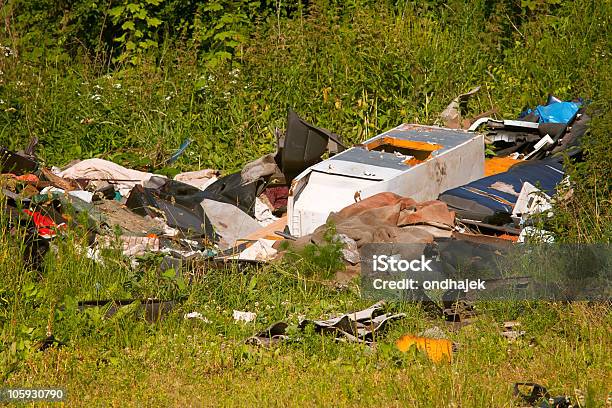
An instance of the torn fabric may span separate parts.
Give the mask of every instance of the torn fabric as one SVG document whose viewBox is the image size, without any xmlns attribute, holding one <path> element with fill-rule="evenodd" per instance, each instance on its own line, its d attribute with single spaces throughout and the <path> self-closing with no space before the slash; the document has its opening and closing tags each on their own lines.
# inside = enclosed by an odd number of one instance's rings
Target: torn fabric
<svg viewBox="0 0 612 408">
<path fill-rule="evenodd" d="M 125 168 L 113 162 L 96 158 L 81 161 L 58 174 L 60 177 L 70 179 L 82 179 L 93 180 L 94 185 L 100 181 L 108 181 L 113 183 L 122 196 L 127 196 L 132 188 L 139 183 L 141 185 L 151 178 L 153 174 Z"/>
</svg>

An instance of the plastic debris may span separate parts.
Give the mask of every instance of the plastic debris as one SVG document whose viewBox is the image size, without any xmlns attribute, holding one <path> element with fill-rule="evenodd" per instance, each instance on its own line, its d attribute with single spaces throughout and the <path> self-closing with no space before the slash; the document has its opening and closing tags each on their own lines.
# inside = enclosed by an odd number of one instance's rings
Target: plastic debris
<svg viewBox="0 0 612 408">
<path fill-rule="evenodd" d="M 277 254 L 277 250 L 272 245 L 277 241 L 261 238 L 244 250 L 239 254 L 238 259 L 243 260 L 266 261 L 273 258 Z"/>
<path fill-rule="evenodd" d="M 546 105 L 524 112 L 520 118 L 501 120 L 480 115 L 467 131 L 430 126 L 403 124 L 347 149 L 337 134 L 307 123 L 292 111 L 288 111 L 286 132 L 276 131 L 277 150 L 249 162 L 241 171 L 221 176 L 218 170 L 208 169 L 181 173 L 172 178 L 129 168 L 97 158 L 74 162 L 64 169 L 41 166 L 34 154 L 35 139 L 20 153 L 0 147 L 0 188 L 6 200 L 6 221 L 11 228 L 24 225 L 29 235 L 27 261 L 37 266 L 59 231 L 83 222 L 91 234 L 81 254 L 101 263 L 100 250 L 116 245 L 135 267 L 146 253 L 159 253 L 161 270 L 238 265 L 240 269 L 280 259 L 283 238 L 297 249 L 308 244 L 326 245 L 327 222 L 335 224 L 335 241 L 342 243 L 342 259 L 348 267 L 347 278 L 359 275 L 360 249 L 369 242 L 437 244 L 446 240 L 479 240 L 497 247 L 502 239 L 509 245 L 524 241 L 553 242 L 555 238 L 544 229 L 534 227 L 533 217 L 551 210 L 557 187 L 566 179 L 561 154 L 580 158 L 580 144 L 589 120 L 580 101 L 563 102 L 550 97 Z M 460 111 L 477 88 L 455 98 L 441 116 L 448 127 L 466 127 Z M 175 162 L 192 141 L 187 138 L 167 162 Z M 349 329 L 348 335 L 361 338 Z"/>
<path fill-rule="evenodd" d="M 445 127 L 450 128 L 456 129 L 461 128 L 462 123 L 462 116 L 461 112 L 462 108 L 464 109 L 467 104 L 468 100 L 480 90 L 480 86 L 478 86 L 466 93 L 458 96 L 444 109 L 440 116 L 443 123 Z"/>
<path fill-rule="evenodd" d="M 362 343 L 369 346 L 374 344 L 376 333 L 384 331 L 389 323 L 394 320 L 404 318 L 406 314 L 393 314 L 384 312 L 385 302 L 379 302 L 366 309 L 360 311 L 349 313 L 333 318 L 326 320 L 311 320 L 305 319 L 301 320 L 295 330 L 304 330 L 308 325 L 313 325 L 316 332 L 333 335 L 337 341 Z M 259 345 L 268 346 L 284 340 L 290 339 L 286 332 L 289 325 L 283 322 L 279 322 L 274 324 L 265 330 L 246 340 L 247 343 Z"/>
<path fill-rule="evenodd" d="M 509 322 L 504 322 L 503 327 L 502 336 L 510 342 L 515 342 L 519 338 L 525 335 L 526 331 L 519 330 L 521 325 L 520 322 L 512 321 L 507 321 Z"/>
<path fill-rule="evenodd" d="M 237 322 L 243 322 L 247 323 L 251 322 L 255 320 L 257 316 L 257 314 L 252 312 L 244 311 L 233 310 L 233 319 Z"/>
<path fill-rule="evenodd" d="M 125 168 L 113 162 L 101 159 L 94 158 L 81 161 L 61 172 L 58 177 L 75 180 L 80 179 L 89 181 L 94 185 L 101 182 L 109 182 L 113 184 L 116 190 L 120 192 L 123 197 L 127 196 L 132 188 L 139 183 L 141 185 L 151 178 L 153 174 Z"/>
<path fill-rule="evenodd" d="M 413 346 L 418 350 L 423 352 L 435 363 L 446 362 L 450 363 L 452 360 L 452 353 L 453 345 L 451 341 L 446 339 L 425 337 L 409 335 L 405 335 L 396 341 L 396 345 L 399 350 L 406 353 Z"/>
<path fill-rule="evenodd" d="M 184 314 L 184 319 L 187 320 L 194 319 L 203 321 L 205 323 L 210 323 L 210 321 L 200 313 L 196 311 L 192 312 Z"/>
<path fill-rule="evenodd" d="M 201 190 L 204 190 L 218 179 L 219 172 L 217 170 L 209 169 L 180 173 L 175 176 L 174 180 L 193 186 Z"/>
</svg>

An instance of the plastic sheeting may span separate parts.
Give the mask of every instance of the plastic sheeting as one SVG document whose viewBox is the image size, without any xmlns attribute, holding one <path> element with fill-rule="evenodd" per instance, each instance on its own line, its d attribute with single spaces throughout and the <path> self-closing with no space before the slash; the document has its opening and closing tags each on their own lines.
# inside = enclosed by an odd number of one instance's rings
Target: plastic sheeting
<svg viewBox="0 0 612 408">
<path fill-rule="evenodd" d="M 575 117 L 580 107 L 581 103 L 571 102 L 558 102 L 543 106 L 541 105 L 536 107 L 535 111 L 539 118 L 539 123 L 556 123 L 569 124 Z"/>
<path fill-rule="evenodd" d="M 518 198 L 515 194 L 500 190 L 493 186 L 506 185 L 516 191 L 521 191 L 524 182 L 528 182 L 539 187 L 543 191 L 551 197 L 555 194 L 557 185 L 562 181 L 565 175 L 561 163 L 553 160 L 544 160 L 529 162 L 513 166 L 509 171 L 480 179 L 466 185 L 449 190 L 440 195 L 439 200 L 446 202 L 451 209 L 457 212 L 460 217 L 494 223 L 495 216 L 501 214 L 509 215 L 503 220 L 509 223 L 509 217 Z"/>
<path fill-rule="evenodd" d="M 210 220 L 220 238 L 218 242 L 219 248 L 223 250 L 233 247 L 237 240 L 245 237 L 261 228 L 258 222 L 247 214 L 234 205 L 208 199 L 202 201 L 201 205 L 206 215 Z"/>
<path fill-rule="evenodd" d="M 581 99 L 576 102 L 570 101 L 563 101 L 551 95 L 548 99 L 546 105 L 538 105 L 534 110 L 528 109 L 521 113 L 520 117 L 524 120 L 537 121 L 540 123 L 558 123 L 567 125 L 573 121 L 582 104 L 582 100 Z"/>
</svg>

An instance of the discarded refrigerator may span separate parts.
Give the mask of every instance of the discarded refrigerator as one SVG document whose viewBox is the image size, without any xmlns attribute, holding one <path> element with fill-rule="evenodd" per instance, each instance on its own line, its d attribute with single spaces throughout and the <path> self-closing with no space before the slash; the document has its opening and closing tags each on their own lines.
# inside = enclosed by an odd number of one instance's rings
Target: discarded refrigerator
<svg viewBox="0 0 612 408">
<path fill-rule="evenodd" d="M 288 224 L 291 235 L 302 236 L 310 233 L 325 223 L 330 213 L 337 211 L 357 201 L 381 192 L 393 192 L 400 195 L 411 197 L 417 201 L 435 200 L 444 191 L 484 177 L 484 136 L 460 130 L 410 124 L 404 124 L 307 168 L 292 181 L 288 199 Z"/>
</svg>

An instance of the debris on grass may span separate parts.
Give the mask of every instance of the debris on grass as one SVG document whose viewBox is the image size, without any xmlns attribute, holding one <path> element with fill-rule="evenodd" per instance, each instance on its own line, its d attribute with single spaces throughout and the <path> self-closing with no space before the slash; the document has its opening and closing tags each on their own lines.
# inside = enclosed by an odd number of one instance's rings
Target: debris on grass
<svg viewBox="0 0 612 408">
<path fill-rule="evenodd" d="M 243 311 L 233 310 L 233 317 L 234 321 L 239 322 L 243 322 L 247 323 L 251 322 L 255 320 L 257 316 L 257 314 L 253 312 Z"/>
<path fill-rule="evenodd" d="M 529 404 L 533 407 L 544 408 L 573 408 L 570 397 L 563 395 L 552 397 L 551 395 L 545 387 L 539 384 L 530 382 L 519 382 L 514 384 L 513 391 L 514 396 L 518 398 L 523 402 Z"/>
<path fill-rule="evenodd" d="M 267 347 L 274 345 L 282 341 L 288 340 L 289 336 L 286 334 L 287 328 L 290 326 L 284 322 L 277 322 L 272 325 L 266 329 L 249 338 L 245 342 L 248 344 Z"/>
<path fill-rule="evenodd" d="M 23 226 L 32 244 L 27 261 L 39 264 L 51 242 L 79 225 L 88 229 L 86 245 L 91 258 L 103 262 L 99 251 L 116 246 L 135 268 L 145 254 L 157 254 L 163 259 L 161 269 L 192 269 L 224 264 L 259 265 L 284 257 L 286 244 L 293 248 L 326 245 L 329 223 L 335 226 L 333 241 L 341 247 L 339 263 L 349 268 L 351 278 L 362 262 L 360 250 L 370 242 L 435 244 L 450 241 L 468 241 L 477 245 L 486 244 L 498 251 L 504 239 L 510 245 L 539 237 L 549 243 L 555 239 L 543 226 L 533 224 L 536 217 L 551 211 L 557 187 L 567 180 L 562 159 L 566 156 L 579 157 L 581 139 L 589 119 L 580 100 L 563 102 L 551 96 L 547 104 L 525 112 L 517 119 L 477 118 L 468 131 L 405 123 L 348 149 L 338 135 L 304 122 L 293 110 L 288 112 L 287 131 L 276 131 L 277 150 L 249 163 L 240 172 L 224 175 L 212 169 L 181 173 L 171 179 L 150 169 L 130 169 L 113 162 L 97 158 L 78 161 L 61 170 L 43 166 L 34 153 L 35 141 L 23 153 L 0 149 L 2 197 L 6 223 L 11 230 Z M 379 313 L 376 307 L 366 318 L 354 318 L 349 314 L 328 320 L 302 321 L 300 327 L 312 323 L 317 331 L 332 332 L 349 341 L 373 342 L 373 334 L 398 315 Z M 478 88 L 456 98 L 441 116 L 449 127 L 462 128 L 461 106 Z M 458 302 L 439 308 L 449 322 L 467 324 L 475 311 L 458 310 Z M 235 321 L 254 321 L 255 313 L 234 311 Z M 188 149 L 188 142 L 180 147 L 179 154 Z"/>
<path fill-rule="evenodd" d="M 406 317 L 404 313 L 394 314 L 384 312 L 385 302 L 381 301 L 364 310 L 349 313 L 326 320 L 316 320 L 304 319 L 299 322 L 296 330 L 304 330 L 309 326 L 313 326 L 315 332 L 318 333 L 332 335 L 337 341 L 344 342 L 351 342 L 364 344 L 370 346 L 374 345 L 377 335 L 385 331 L 389 322 Z M 283 340 L 289 339 L 287 332 L 288 324 L 284 322 L 278 322 L 261 332 L 247 339 L 246 342 L 252 344 L 269 346 Z"/>
<path fill-rule="evenodd" d="M 419 125 L 402 125 L 349 149 L 343 145 L 338 135 L 307 123 L 289 110 L 286 133 L 277 131 L 277 150 L 246 165 L 241 172 L 222 176 L 216 170 L 208 169 L 177 174 L 173 180 L 151 172 L 126 168 L 110 161 L 94 158 L 76 162 L 63 170 L 49 169 L 39 164 L 32 147 L 21 154 L 2 149 L 2 172 L 13 181 L 2 181 L 9 206 L 25 205 L 24 211 L 38 220 L 49 220 L 39 233 L 45 240 L 55 237 L 54 225 L 67 225 L 67 211 L 70 206 L 90 217 L 98 234 L 112 236 L 117 225 L 127 237 L 145 237 L 152 233 L 159 237 L 159 248 L 198 253 L 202 259 L 208 259 L 211 253 L 232 250 L 239 259 L 265 261 L 275 258 L 276 246 L 273 241 L 284 237 L 298 245 L 308 241 L 320 244 L 324 223 L 335 222 L 339 240 L 344 244 L 343 255 L 348 265 L 359 265 L 358 249 L 366 242 L 427 242 L 450 237 L 458 222 L 470 232 L 517 238 L 533 216 L 549 210 L 555 188 L 565 177 L 558 148 L 573 153 L 580 148 L 580 139 L 586 126 L 572 127 L 573 120 L 589 121 L 581 101 L 562 102 L 552 96 L 547 104 L 525 112 L 517 120 L 477 119 L 469 132 Z M 476 131 L 482 131 L 496 155 L 495 160 L 509 159 L 506 169 L 483 178 L 485 149 L 482 137 Z M 475 88 L 452 102 L 452 122 L 461 117 L 458 108 L 479 89 Z M 141 249 L 125 252 L 127 257 L 142 254 Z M 434 169 L 440 177 L 427 176 Z M 323 161 L 323 153 L 331 157 Z M 158 245 L 149 248 L 156 252 Z"/>
<path fill-rule="evenodd" d="M 450 340 L 443 338 L 436 338 L 410 335 L 406 334 L 397 340 L 396 345 L 399 350 L 406 353 L 413 346 L 418 350 L 425 353 L 434 363 L 446 362 L 449 363 L 452 361 L 452 356 L 453 344 Z"/>
<path fill-rule="evenodd" d="M 521 325 L 520 322 L 514 321 L 508 321 L 503 323 L 503 327 L 502 336 L 510 342 L 515 342 L 519 338 L 525 336 L 526 332 L 520 329 Z"/>
<path fill-rule="evenodd" d="M 205 323 L 210 323 L 210 320 L 203 316 L 200 312 L 195 311 L 188 313 L 184 314 L 183 318 L 186 320 L 191 320 L 196 319 L 194 320 L 199 320 Z"/>
</svg>

